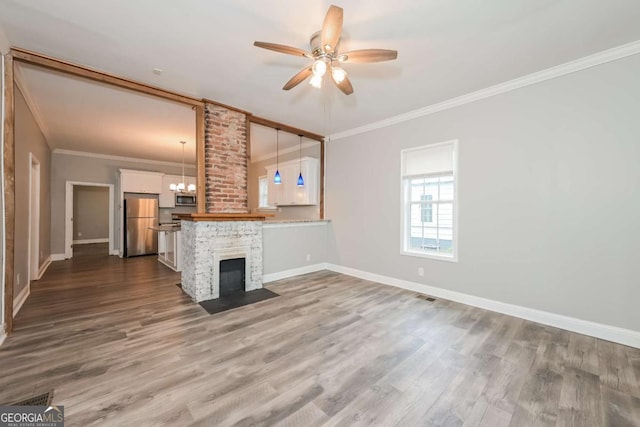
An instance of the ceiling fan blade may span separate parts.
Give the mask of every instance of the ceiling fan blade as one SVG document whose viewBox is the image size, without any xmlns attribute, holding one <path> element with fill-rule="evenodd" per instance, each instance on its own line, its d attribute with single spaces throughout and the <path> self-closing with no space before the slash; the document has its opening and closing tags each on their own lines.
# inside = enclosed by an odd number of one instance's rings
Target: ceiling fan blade
<svg viewBox="0 0 640 427">
<path fill-rule="evenodd" d="M 343 21 L 343 9 L 337 6 L 332 5 L 327 12 L 323 24 L 321 36 L 322 49 L 327 53 L 335 51 L 336 47 L 339 42 L 342 31 Z"/>
<path fill-rule="evenodd" d="M 397 58 L 397 51 L 393 50 L 379 49 L 363 49 L 361 50 L 356 50 L 338 55 L 338 59 L 340 62 L 361 63 L 381 62 L 385 61 L 394 60 Z"/>
<path fill-rule="evenodd" d="M 298 48 L 293 47 L 279 44 L 265 42 L 255 41 L 254 46 L 278 52 L 296 56 L 302 56 L 310 58 L 314 57 L 310 53 Z"/>
<path fill-rule="evenodd" d="M 343 79 L 339 84 L 336 80 L 333 75 L 332 73 L 331 75 L 333 80 L 336 85 L 344 94 L 348 95 L 352 94 L 354 90 L 353 89 L 352 85 L 347 75 L 345 75 Z"/>
<path fill-rule="evenodd" d="M 303 81 L 312 74 L 312 67 L 308 67 L 303 69 L 296 74 L 284 85 L 283 90 L 289 90 L 301 83 Z"/>
</svg>

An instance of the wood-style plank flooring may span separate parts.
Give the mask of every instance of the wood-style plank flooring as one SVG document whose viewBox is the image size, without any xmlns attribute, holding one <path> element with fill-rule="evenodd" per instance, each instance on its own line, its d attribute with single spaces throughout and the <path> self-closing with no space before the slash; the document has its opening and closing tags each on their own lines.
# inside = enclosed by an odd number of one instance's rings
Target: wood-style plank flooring
<svg viewBox="0 0 640 427">
<path fill-rule="evenodd" d="M 67 261 L 53 263 L 43 278 L 32 285 L 32 293 L 15 320 L 15 331 L 0 348 L 0 402 L 7 402 L 53 388 L 55 404 L 64 404 L 67 426 L 215 425 L 344 426 L 360 425 L 397 426 L 526 426 L 530 425 L 617 426 L 640 426 L 640 350 L 631 348 L 444 300 L 424 301 L 411 292 L 325 271 L 271 283 L 267 286 L 281 297 L 211 316 L 175 287 L 181 277 L 150 257 L 123 259 L 88 253 Z"/>
</svg>

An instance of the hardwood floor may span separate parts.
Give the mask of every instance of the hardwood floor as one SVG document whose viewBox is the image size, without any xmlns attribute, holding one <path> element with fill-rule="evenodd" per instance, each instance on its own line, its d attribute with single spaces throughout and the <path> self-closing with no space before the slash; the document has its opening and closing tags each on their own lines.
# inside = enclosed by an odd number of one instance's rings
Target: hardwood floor
<svg viewBox="0 0 640 427">
<path fill-rule="evenodd" d="M 640 425 L 640 350 L 443 300 L 425 301 L 414 293 L 326 271 L 274 282 L 267 286 L 281 297 L 211 316 L 174 286 L 181 277 L 150 257 L 123 259 L 92 254 L 78 255 L 72 260 L 53 263 L 41 281 L 32 284 L 32 293 L 15 320 L 15 331 L 0 348 L 0 403 L 54 388 L 54 403 L 65 405 L 66 425 L 216 425 L 348 426 L 355 425 L 512 426 L 535 425 L 613 426 Z"/>
</svg>

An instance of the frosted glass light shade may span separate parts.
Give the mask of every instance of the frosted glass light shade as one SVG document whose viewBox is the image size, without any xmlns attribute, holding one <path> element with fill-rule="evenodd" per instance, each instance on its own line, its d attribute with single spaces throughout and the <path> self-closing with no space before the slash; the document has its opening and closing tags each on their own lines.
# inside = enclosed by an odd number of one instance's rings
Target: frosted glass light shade
<svg viewBox="0 0 640 427">
<path fill-rule="evenodd" d="M 345 79 L 346 75 L 346 74 L 345 70 L 339 67 L 332 67 L 332 76 L 335 82 L 335 83 L 340 84 Z"/>
<path fill-rule="evenodd" d="M 173 183 L 172 182 L 169 186 L 170 191 L 177 191 L 177 185 Z"/>
<path fill-rule="evenodd" d="M 186 187 L 185 183 L 180 183 L 178 184 L 177 185 L 177 191 L 182 192 L 184 191 Z"/>
<path fill-rule="evenodd" d="M 315 76 L 319 76 L 322 77 L 326 72 L 327 66 L 325 62 L 321 59 L 317 59 L 313 64 L 312 67 L 312 71 Z"/>
<path fill-rule="evenodd" d="M 312 87 L 319 89 L 322 87 L 322 76 L 317 75 L 313 75 L 315 76 L 312 76 L 309 82 Z"/>
<path fill-rule="evenodd" d="M 196 190 L 196 185 L 194 184 L 189 184 L 187 188 L 188 188 L 187 192 L 195 192 Z"/>
</svg>

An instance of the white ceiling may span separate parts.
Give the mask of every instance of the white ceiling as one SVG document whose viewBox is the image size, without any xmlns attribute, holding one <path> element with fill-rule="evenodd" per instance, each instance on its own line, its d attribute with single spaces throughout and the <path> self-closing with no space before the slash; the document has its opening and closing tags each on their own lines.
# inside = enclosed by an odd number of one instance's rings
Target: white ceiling
<svg viewBox="0 0 640 427">
<path fill-rule="evenodd" d="M 99 2 L 80 0 L 59 0 L 52 2 L 33 0 L 0 0 L 0 23 L 12 45 L 197 97 L 204 97 L 250 111 L 256 115 L 322 134 L 336 133 L 410 111 L 640 39 L 640 1 L 636 0 L 447 0 L 345 1 L 337 4 L 344 8 L 344 30 L 340 51 L 371 47 L 399 50 L 398 61 L 374 64 L 345 64 L 356 93 L 346 97 L 329 84 L 321 92 L 304 83 L 288 92 L 280 90 L 284 83 L 307 63 L 305 59 L 256 48 L 252 44 L 256 40 L 285 44 L 307 49 L 309 36 L 319 29 L 330 2 L 326 1 L 242 0 L 185 0 L 178 2 L 146 0 L 114 0 Z M 93 99 L 84 98 L 85 109 L 90 111 Z M 162 76 L 153 74 L 153 68 L 163 69 Z M 42 99 L 33 91 L 38 103 L 52 102 Z M 42 106 L 43 117 L 50 110 Z"/>
<path fill-rule="evenodd" d="M 146 95 L 140 93 L 26 64 L 19 64 L 17 68 L 17 81 L 43 132 L 51 149 L 69 150 L 171 162 L 182 162 L 182 146 L 178 141 L 185 141 L 185 163 L 195 164 L 195 112 L 189 106 Z"/>
</svg>

